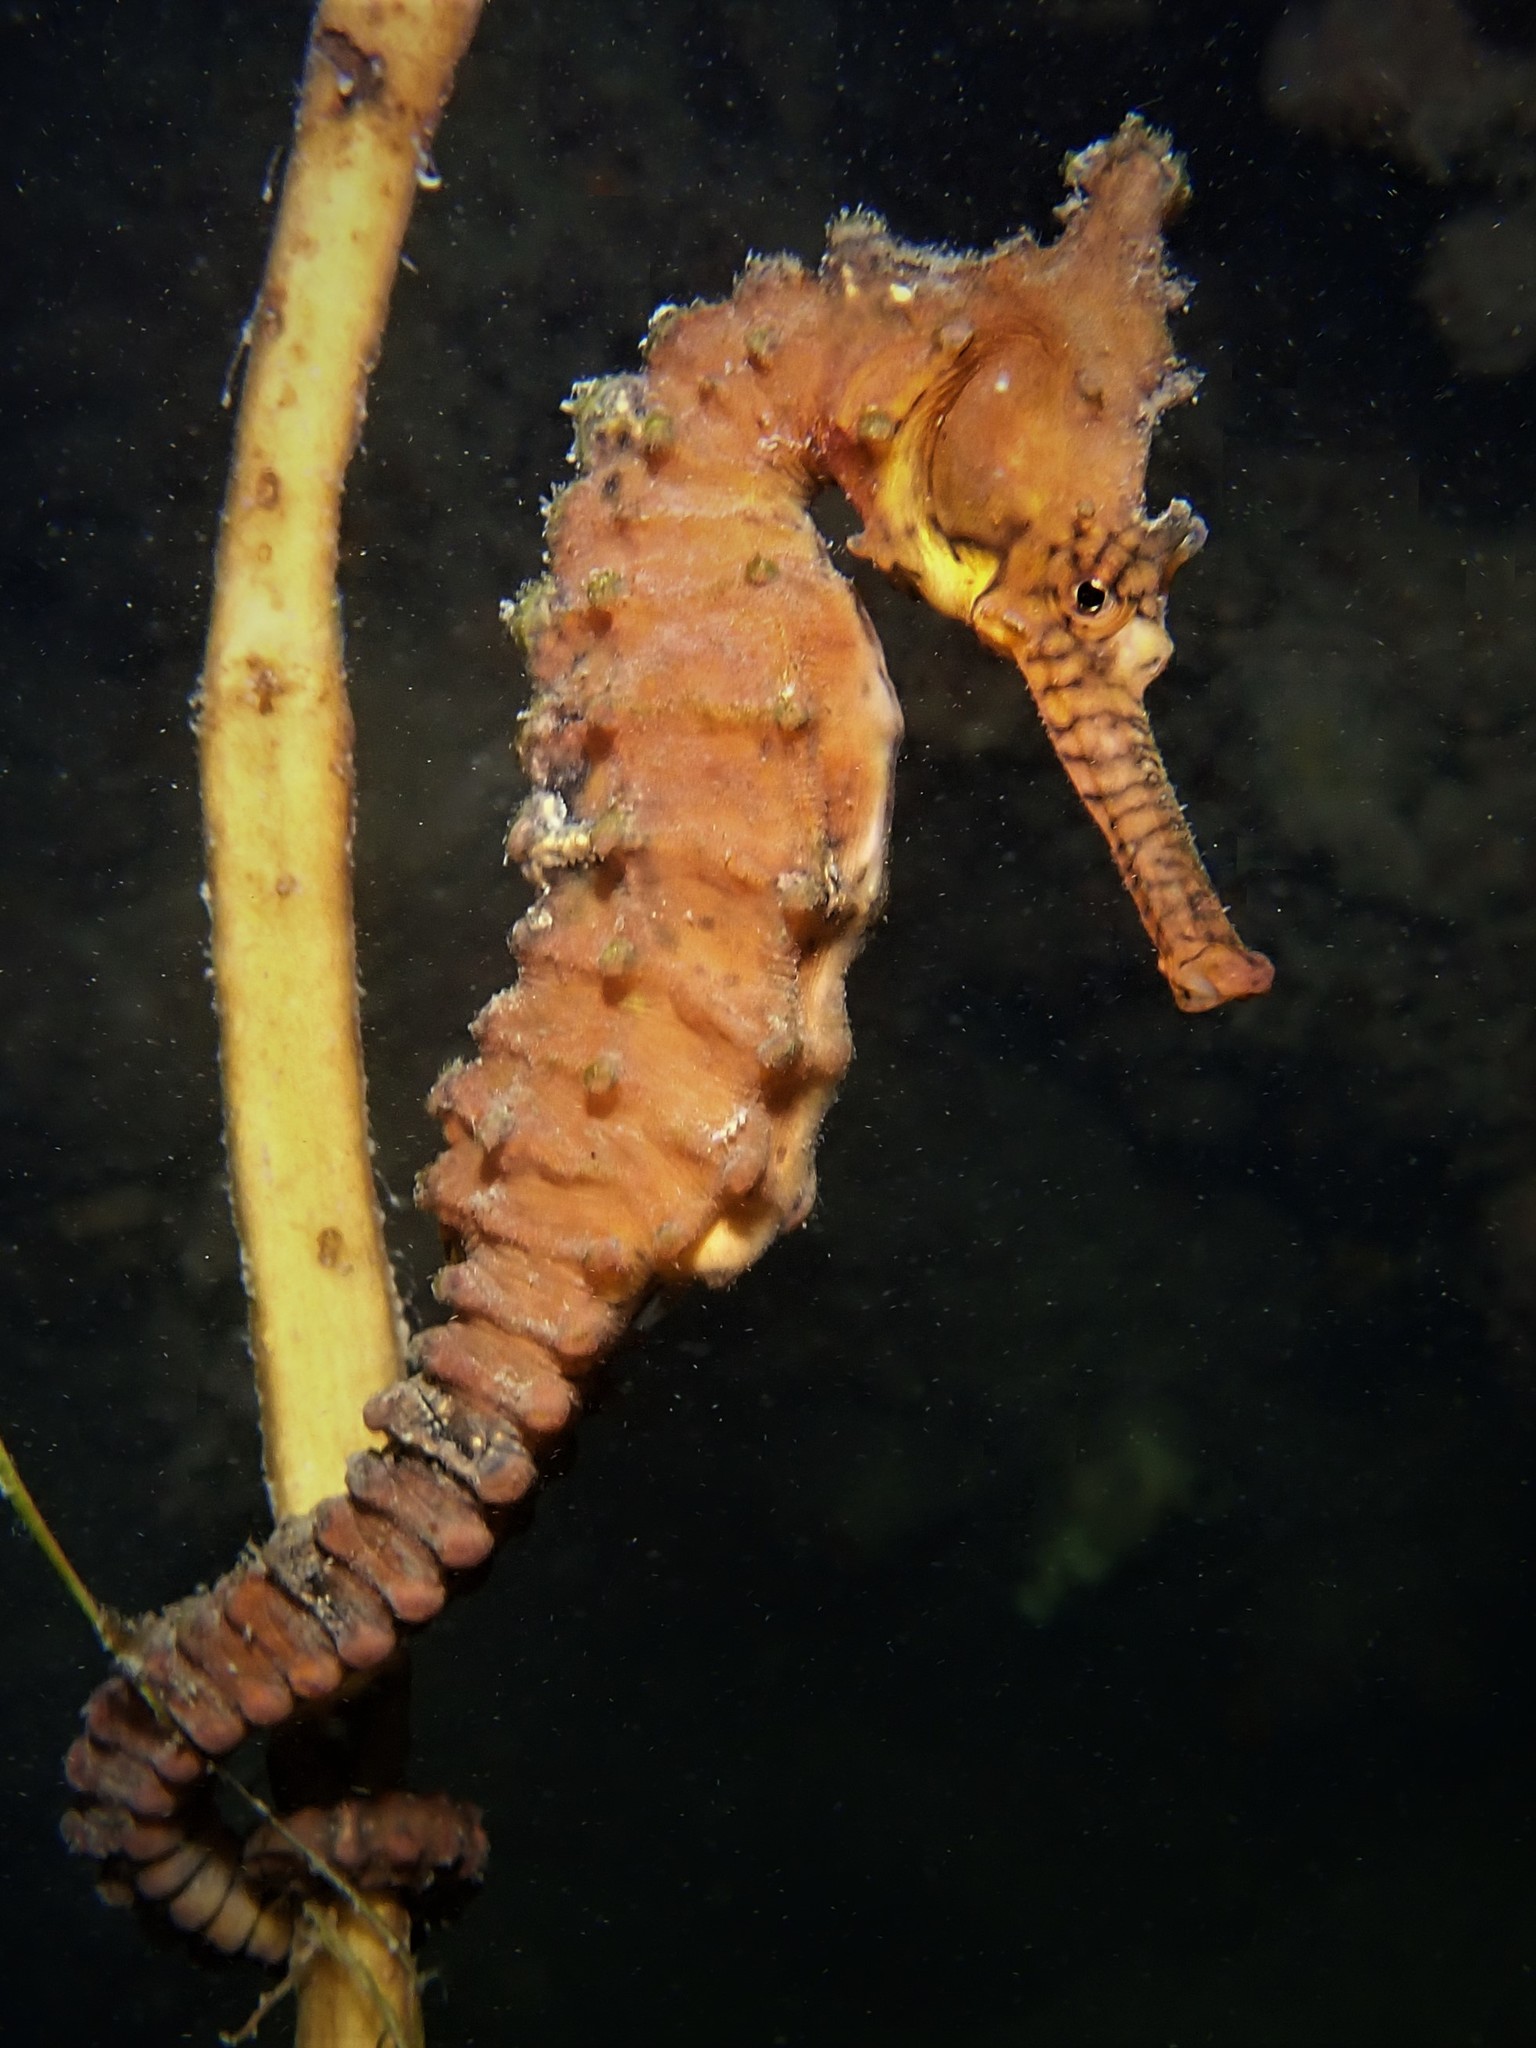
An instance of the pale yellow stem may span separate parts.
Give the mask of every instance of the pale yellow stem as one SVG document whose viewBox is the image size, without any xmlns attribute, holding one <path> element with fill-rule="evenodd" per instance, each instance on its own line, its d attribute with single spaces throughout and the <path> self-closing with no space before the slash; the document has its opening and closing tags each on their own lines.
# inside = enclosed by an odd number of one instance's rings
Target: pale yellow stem
<svg viewBox="0 0 1536 2048">
<path fill-rule="evenodd" d="M 307 1916 L 316 1943 L 299 1974 L 295 2048 L 421 2048 L 424 2038 L 418 1982 L 409 1960 L 409 1915 L 398 1900 L 378 1895 L 369 1902 L 402 1946 L 391 1952 L 373 1926 L 347 1906 L 317 1906 Z"/>
<path fill-rule="evenodd" d="M 359 1036 L 351 893 L 352 745 L 335 580 L 342 481 L 363 421 L 367 378 L 378 354 L 401 241 L 456 64 L 473 34 L 482 0 L 324 0 L 314 20 L 292 151 L 264 282 L 252 320 L 233 467 L 223 518 L 199 719 L 209 901 L 231 1184 L 250 1303 L 268 1486 L 278 1515 L 301 1512 L 342 1487 L 346 1456 L 363 1444 L 362 1405 L 401 1371 L 403 1332 L 374 1189 Z M 421 2038 L 414 1975 L 352 1914 L 332 1917 L 312 1964 L 301 1973 L 300 2041 L 312 2048 L 371 2048 L 380 2040 Z"/>
<path fill-rule="evenodd" d="M 299 1512 L 340 1487 L 345 1457 L 362 1442 L 361 1405 L 400 1371 L 402 1332 L 373 1185 L 360 1055 L 351 897 L 352 741 L 334 577 L 342 480 L 362 422 L 367 375 L 377 357 L 400 244 L 437 119 L 479 11 L 479 0 L 325 0 L 311 42 L 293 149 L 264 284 L 254 314 L 232 475 L 223 520 L 199 720 L 210 906 L 230 1168 L 250 1302 L 268 1481 L 277 1513 Z"/>
</svg>

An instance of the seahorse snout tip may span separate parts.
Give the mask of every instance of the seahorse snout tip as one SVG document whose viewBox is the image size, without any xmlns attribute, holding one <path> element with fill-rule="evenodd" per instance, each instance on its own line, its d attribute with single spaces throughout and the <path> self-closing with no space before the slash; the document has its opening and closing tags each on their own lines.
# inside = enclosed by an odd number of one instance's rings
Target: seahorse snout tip
<svg viewBox="0 0 1536 2048">
<path fill-rule="evenodd" d="M 1200 1014 L 1219 1007 L 1230 1001 L 1260 996 L 1268 992 L 1274 980 L 1274 966 L 1264 954 L 1235 945 L 1207 944 L 1195 955 L 1182 958 L 1162 958 L 1158 963 L 1169 984 L 1178 1008 L 1187 1014 Z"/>
</svg>

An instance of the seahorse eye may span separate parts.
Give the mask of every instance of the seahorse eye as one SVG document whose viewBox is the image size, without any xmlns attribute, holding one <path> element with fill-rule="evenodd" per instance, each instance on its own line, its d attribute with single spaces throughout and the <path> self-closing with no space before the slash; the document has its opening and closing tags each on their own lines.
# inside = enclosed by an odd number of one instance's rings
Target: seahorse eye
<svg viewBox="0 0 1536 2048">
<path fill-rule="evenodd" d="M 1078 612 L 1085 617 L 1093 617 L 1102 612 L 1109 599 L 1109 593 L 1102 584 L 1090 579 L 1086 579 L 1078 583 L 1073 593 L 1073 602 Z"/>
</svg>

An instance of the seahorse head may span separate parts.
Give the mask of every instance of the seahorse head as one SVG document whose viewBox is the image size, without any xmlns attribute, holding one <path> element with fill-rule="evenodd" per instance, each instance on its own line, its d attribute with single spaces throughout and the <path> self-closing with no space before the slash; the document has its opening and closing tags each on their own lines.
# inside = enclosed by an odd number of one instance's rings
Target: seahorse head
<svg viewBox="0 0 1536 2048">
<path fill-rule="evenodd" d="M 1146 719 L 1142 698 L 1173 652 L 1164 616 L 1171 577 L 1205 540 L 1205 526 L 1182 499 L 1150 516 L 1143 500 L 1152 433 L 1162 413 L 1196 388 L 1172 350 L 1166 317 L 1186 293 L 1165 264 L 1161 229 L 1188 189 L 1166 138 L 1132 116 L 1113 137 L 1068 160 L 1062 234 L 1044 248 L 1023 235 L 980 261 L 913 271 L 909 253 L 886 243 L 887 291 L 909 323 L 940 307 L 926 354 L 903 359 L 904 377 L 881 388 L 890 366 L 873 355 L 842 430 L 849 457 L 840 468 L 865 524 L 855 548 L 1018 664 L 1069 775 L 1109 841 L 1181 1007 L 1197 1011 L 1269 986 L 1269 963 L 1238 945 L 1190 840 Z M 878 238 L 868 237 L 867 262 L 880 260 Z"/>
<path fill-rule="evenodd" d="M 1200 545 L 1204 528 L 1182 501 L 1154 520 L 1144 509 L 1145 474 L 1153 429 L 1163 410 L 1192 394 L 1196 380 L 1173 355 L 1166 315 L 1185 295 L 1163 260 L 1162 224 L 1187 193 L 1181 166 L 1163 137 L 1132 116 L 1114 137 L 1068 160 L 1063 234 L 1046 248 L 1021 235 L 982 260 L 929 271 L 914 290 L 901 282 L 909 252 L 855 223 L 844 228 L 838 254 L 854 241 L 853 261 L 888 266 L 892 295 L 943 306 L 928 357 L 877 405 L 860 385 L 852 491 L 866 522 L 857 549 L 1017 660 L 1064 629 L 1091 648 L 1125 637 L 1112 661 L 1138 676 L 1151 658 L 1171 574 Z"/>
</svg>

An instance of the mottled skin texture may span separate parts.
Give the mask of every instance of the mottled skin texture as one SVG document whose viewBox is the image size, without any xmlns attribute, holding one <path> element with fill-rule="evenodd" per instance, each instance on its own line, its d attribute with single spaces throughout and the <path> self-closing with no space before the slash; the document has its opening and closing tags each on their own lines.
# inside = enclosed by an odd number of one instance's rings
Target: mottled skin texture
<svg viewBox="0 0 1536 2048">
<path fill-rule="evenodd" d="M 1023 237 L 980 259 L 904 247 L 868 216 L 845 217 L 816 273 L 785 259 L 751 264 L 730 300 L 657 315 L 643 373 L 579 387 L 572 400 L 579 474 L 549 512 L 550 573 L 510 609 L 535 685 L 520 744 L 533 789 L 508 842 L 540 893 L 513 935 L 519 975 L 476 1020 L 479 1057 L 444 1074 L 433 1098 L 448 1144 L 421 1187 L 455 1254 L 437 1282 L 451 1319 L 416 1340 L 415 1373 L 368 1407 L 389 1448 L 351 1461 L 347 1494 L 280 1526 L 256 1558 L 167 1615 L 146 1620 L 125 1665 L 160 1715 L 120 1676 L 94 1695 L 68 1774 L 87 1801 L 68 1834 L 220 1945 L 276 1959 L 288 1945 L 290 1909 L 268 1901 L 275 1844 L 246 1850 L 216 1831 L 202 1799 L 205 1760 L 386 1659 L 401 1631 L 435 1614 L 451 1574 L 484 1559 L 505 1509 L 532 1485 L 535 1455 L 573 1416 L 579 1383 L 657 1286 L 732 1279 L 812 1206 L 816 1132 L 851 1051 L 844 1007 L 845 970 L 881 900 L 898 709 L 868 622 L 808 515 L 814 490 L 835 479 L 863 517 L 856 549 L 1017 662 L 1073 780 L 1110 842 L 1179 1004 L 1194 1011 L 1268 987 L 1269 963 L 1240 947 L 1201 869 L 1148 728 L 1141 699 L 1171 651 L 1163 619 L 1168 578 L 1204 536 L 1187 505 L 1148 520 L 1141 492 L 1156 417 L 1190 387 L 1170 353 L 1161 227 L 1183 184 L 1164 140 L 1135 121 L 1070 164 L 1064 233 L 1046 249 Z M 484 1850 L 476 1819 L 437 1802 L 397 1803 L 379 1824 L 305 1825 L 313 1844 L 419 1880 L 442 1868 L 474 1869 Z"/>
</svg>

